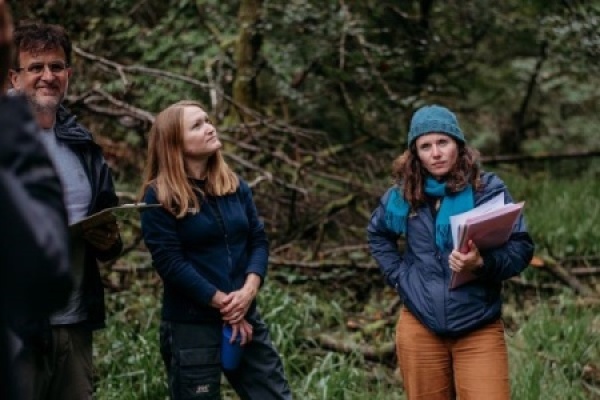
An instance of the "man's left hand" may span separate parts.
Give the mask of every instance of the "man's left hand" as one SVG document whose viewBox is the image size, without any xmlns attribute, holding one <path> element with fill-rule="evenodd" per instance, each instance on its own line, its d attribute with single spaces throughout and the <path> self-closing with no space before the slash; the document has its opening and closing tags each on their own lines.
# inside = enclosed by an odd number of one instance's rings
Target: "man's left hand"
<svg viewBox="0 0 600 400">
<path fill-rule="evenodd" d="M 118 226 L 116 221 L 99 226 L 90 229 L 84 232 L 83 236 L 86 241 L 99 250 L 104 251 L 108 250 L 118 242 L 120 238 Z"/>
</svg>

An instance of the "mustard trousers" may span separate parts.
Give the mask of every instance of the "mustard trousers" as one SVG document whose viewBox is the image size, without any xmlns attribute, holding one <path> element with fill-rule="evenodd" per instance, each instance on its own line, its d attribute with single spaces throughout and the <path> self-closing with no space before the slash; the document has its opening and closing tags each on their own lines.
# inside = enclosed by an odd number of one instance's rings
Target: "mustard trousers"
<svg viewBox="0 0 600 400">
<path fill-rule="evenodd" d="M 403 308 L 396 328 L 396 352 L 408 400 L 449 400 L 457 398 L 461 400 L 510 400 L 510 389 L 508 367 L 508 357 L 504 334 L 504 326 L 500 319 L 462 337 L 453 339 L 440 337 L 430 331 L 405 308 Z"/>
</svg>

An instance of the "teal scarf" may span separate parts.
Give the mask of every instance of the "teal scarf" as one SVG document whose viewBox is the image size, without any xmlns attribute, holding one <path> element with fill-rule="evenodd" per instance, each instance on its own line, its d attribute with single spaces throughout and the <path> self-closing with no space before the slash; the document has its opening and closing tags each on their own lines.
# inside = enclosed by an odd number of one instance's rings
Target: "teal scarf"
<svg viewBox="0 0 600 400">
<path fill-rule="evenodd" d="M 425 193 L 430 196 L 442 198 L 441 205 L 438 211 L 436 222 L 436 245 L 442 252 L 452 248 L 452 238 L 450 226 L 450 217 L 457 214 L 471 210 L 474 206 L 474 200 L 472 186 L 468 185 L 461 191 L 457 193 L 447 194 L 445 181 L 439 182 L 431 177 L 427 177 L 425 184 Z M 395 188 L 391 192 L 386 205 L 385 216 L 385 221 L 388 228 L 399 235 L 406 234 L 406 227 L 408 214 L 410 210 L 410 206 L 404 199 L 400 188 Z"/>
</svg>

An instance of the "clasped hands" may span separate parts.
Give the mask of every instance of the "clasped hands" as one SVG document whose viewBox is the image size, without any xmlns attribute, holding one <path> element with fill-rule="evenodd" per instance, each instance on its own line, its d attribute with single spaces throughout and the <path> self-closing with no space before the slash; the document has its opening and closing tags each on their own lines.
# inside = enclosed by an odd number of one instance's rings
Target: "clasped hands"
<svg viewBox="0 0 600 400">
<path fill-rule="evenodd" d="M 462 253 L 458 250 L 453 250 L 449 257 L 449 265 L 451 270 L 457 273 L 463 271 L 472 272 L 482 267 L 483 265 L 483 259 L 478 249 L 475 245 L 472 240 L 469 240 L 467 244 L 468 248 L 468 253 Z"/>
<path fill-rule="evenodd" d="M 241 342 L 242 346 L 248 343 L 252 340 L 253 328 L 251 324 L 244 318 L 249 309 L 257 293 L 260 282 L 258 275 L 250 274 L 247 279 L 245 285 L 240 289 L 227 294 L 218 290 L 213 297 L 211 302 L 211 306 L 217 308 L 221 313 L 223 320 L 232 327 L 231 343 L 236 340 L 238 333 L 241 337 Z"/>
</svg>

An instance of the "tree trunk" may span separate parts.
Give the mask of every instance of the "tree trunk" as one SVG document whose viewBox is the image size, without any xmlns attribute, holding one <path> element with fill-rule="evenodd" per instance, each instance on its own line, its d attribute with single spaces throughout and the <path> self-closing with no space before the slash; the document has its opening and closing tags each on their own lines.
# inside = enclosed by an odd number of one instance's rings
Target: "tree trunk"
<svg viewBox="0 0 600 400">
<path fill-rule="evenodd" d="M 258 56 L 262 41 L 262 37 L 258 27 L 261 20 L 261 16 L 263 0 L 241 0 L 238 16 L 238 20 L 240 28 L 238 40 L 236 45 L 234 58 L 236 66 L 236 75 L 233 87 L 233 99 L 236 104 L 242 107 L 246 107 L 252 109 L 256 109 L 257 89 L 257 83 L 256 83 L 258 68 Z"/>
<path fill-rule="evenodd" d="M 538 121 L 533 121 L 529 123 L 526 122 L 527 113 L 533 98 L 534 92 L 538 85 L 538 80 L 541 73 L 542 67 L 548 56 L 547 49 L 547 43 L 543 42 L 540 46 L 540 55 L 530 77 L 523 99 L 520 106 L 519 110 L 512 115 L 512 126 L 500 131 L 500 154 L 521 154 L 522 144 L 526 137 L 526 131 L 529 125 L 535 125 Z"/>
</svg>

